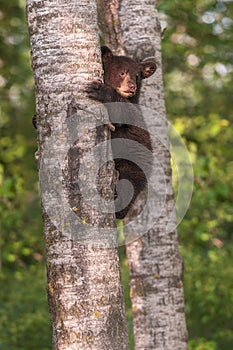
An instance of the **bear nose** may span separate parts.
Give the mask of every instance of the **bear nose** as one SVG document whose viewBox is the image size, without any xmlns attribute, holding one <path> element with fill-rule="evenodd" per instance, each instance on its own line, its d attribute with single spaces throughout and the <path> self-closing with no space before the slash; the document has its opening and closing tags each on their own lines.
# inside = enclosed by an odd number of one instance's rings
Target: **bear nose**
<svg viewBox="0 0 233 350">
<path fill-rule="evenodd" d="M 136 84 L 133 82 L 129 82 L 129 84 L 128 85 L 130 90 L 135 91 L 136 89 Z"/>
</svg>

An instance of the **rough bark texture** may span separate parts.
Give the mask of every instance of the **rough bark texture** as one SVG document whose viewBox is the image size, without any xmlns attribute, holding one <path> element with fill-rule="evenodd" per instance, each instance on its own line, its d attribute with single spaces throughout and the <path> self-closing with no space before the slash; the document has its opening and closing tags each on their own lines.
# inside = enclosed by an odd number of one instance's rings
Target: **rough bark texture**
<svg viewBox="0 0 233 350">
<path fill-rule="evenodd" d="M 117 54 L 124 54 L 121 38 L 121 30 L 119 20 L 119 12 L 120 0 L 96 0 L 97 4 L 98 14 L 98 23 L 104 37 L 104 44 L 109 47 Z"/>
<path fill-rule="evenodd" d="M 160 184 L 165 183 L 165 200 L 159 217 L 153 228 L 140 239 L 126 246 L 130 270 L 131 296 L 133 308 L 135 349 L 180 350 L 187 349 L 187 335 L 184 310 L 183 283 L 183 264 L 179 252 L 177 232 L 173 224 L 173 231 L 169 229 L 175 217 L 175 208 L 173 195 L 168 136 L 163 88 L 161 50 L 161 32 L 156 10 L 156 1 L 143 1 L 139 0 L 133 1 L 121 0 L 120 19 L 124 46 L 127 54 L 132 55 L 136 58 L 155 57 L 158 67 L 157 73 L 145 82 L 142 89 L 140 103 L 159 113 L 154 115 L 154 124 L 156 128 L 156 133 L 153 144 L 154 154 L 156 158 L 162 166 L 163 170 L 162 175 L 164 179 L 158 179 L 156 185 L 158 192 Z M 132 228 L 137 232 L 137 226 Z M 140 15 L 140 23 L 138 20 Z"/>
<path fill-rule="evenodd" d="M 86 203 L 81 191 L 81 182 L 91 191 L 94 187 L 96 171 L 102 164 L 99 158 L 107 156 L 108 150 L 107 146 L 96 151 L 94 161 L 83 158 L 100 142 L 108 139 L 109 133 L 106 127 L 94 127 L 103 124 L 101 112 L 97 104 L 87 99 L 84 89 L 87 82 L 101 76 L 102 73 L 97 26 L 96 5 L 92 0 L 50 1 L 27 0 L 27 13 L 30 36 L 32 65 L 35 79 L 38 138 L 38 150 L 37 155 L 43 210 L 44 231 L 47 254 L 47 291 L 53 329 L 53 349 L 99 349 L 128 349 L 128 340 L 117 252 L 114 214 L 105 214 L 98 210 L 98 205 L 93 209 L 90 203 Z M 113 197 L 111 186 L 113 175 L 113 166 L 110 162 L 107 168 L 102 167 L 100 174 L 105 180 L 103 191 L 109 198 Z M 94 113 L 84 111 L 91 105 L 95 107 Z M 79 171 L 84 164 L 86 171 Z"/>
<path fill-rule="evenodd" d="M 154 57 L 158 65 L 158 70 L 151 78 L 144 81 L 141 93 L 140 104 L 149 108 L 151 112 L 147 122 L 152 133 L 154 154 L 157 161 L 154 172 L 155 177 L 151 178 L 152 184 L 161 195 L 161 207 L 156 220 L 146 234 L 137 239 L 141 235 L 140 228 L 150 221 L 148 214 L 129 225 L 124 226 L 129 241 L 136 240 L 127 244 L 127 253 L 130 271 L 131 296 L 133 309 L 133 316 L 135 349 L 178 350 L 187 350 L 187 334 L 184 309 L 183 282 L 183 264 L 179 251 L 176 225 L 174 199 L 172 185 L 168 132 L 164 99 L 162 72 L 161 47 L 161 32 L 156 9 L 156 1 L 128 0 L 121 0 L 119 6 L 119 21 L 121 28 L 121 38 L 114 46 L 118 46 L 118 52 L 124 52 L 135 59 L 143 59 L 147 57 Z M 117 37 L 113 36 L 108 42 L 110 43 Z M 139 200 L 137 204 L 139 208 L 143 201 Z M 159 209 L 155 199 L 155 210 Z M 98 15 L 105 18 L 103 13 Z M 106 32 L 110 32 L 109 27 Z"/>
</svg>

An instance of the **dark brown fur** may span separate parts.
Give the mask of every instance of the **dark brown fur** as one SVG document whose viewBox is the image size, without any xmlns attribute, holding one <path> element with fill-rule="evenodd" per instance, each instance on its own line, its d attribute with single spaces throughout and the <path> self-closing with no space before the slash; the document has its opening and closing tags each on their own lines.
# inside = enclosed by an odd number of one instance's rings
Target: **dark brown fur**
<svg viewBox="0 0 233 350">
<path fill-rule="evenodd" d="M 116 189 L 116 217 L 120 219 L 124 218 L 132 206 L 138 195 L 147 185 L 146 175 L 150 174 L 153 159 L 151 139 L 146 127 L 140 108 L 137 104 L 139 97 L 141 84 L 141 80 L 150 76 L 155 72 L 156 66 L 154 62 L 145 62 L 143 63 L 137 62 L 130 58 L 125 56 L 114 56 L 108 47 L 104 46 L 101 48 L 104 73 L 104 84 L 100 80 L 90 83 L 87 89 L 89 97 L 100 101 L 106 104 L 109 114 L 110 122 L 114 125 L 115 130 L 111 132 L 112 146 L 113 155 L 116 169 L 119 173 L 119 180 L 125 179 L 130 181 L 134 189 L 134 193 L 130 203 L 126 205 L 124 209 L 118 209 L 127 197 L 129 190 L 128 184 L 124 184 Z M 147 152 L 141 146 L 143 146 L 151 152 Z M 136 142 L 129 144 L 128 140 Z M 120 142 L 114 143 L 117 138 Z M 135 164 L 138 160 L 139 164 Z M 118 157 L 121 153 L 121 158 Z"/>
</svg>

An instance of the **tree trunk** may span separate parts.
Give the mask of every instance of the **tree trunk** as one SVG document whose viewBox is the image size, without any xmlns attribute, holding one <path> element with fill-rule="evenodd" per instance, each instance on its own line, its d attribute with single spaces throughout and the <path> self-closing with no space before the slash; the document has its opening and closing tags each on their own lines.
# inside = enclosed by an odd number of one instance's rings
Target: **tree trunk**
<svg viewBox="0 0 233 350">
<path fill-rule="evenodd" d="M 48 1 L 27 0 L 27 14 L 31 45 L 31 57 L 35 80 L 38 141 L 37 157 L 40 181 L 44 230 L 47 254 L 47 284 L 48 298 L 53 330 L 53 341 L 54 349 L 128 349 L 128 339 L 116 241 L 114 209 L 108 199 L 113 199 L 113 180 L 114 170 L 112 162 L 108 162 L 107 166 L 103 166 L 104 160 L 109 159 L 109 131 L 106 127 L 106 117 L 99 104 L 88 99 L 85 92 L 86 82 L 101 76 L 102 72 L 97 25 L 97 12 L 94 0 Z M 106 200 L 98 195 L 96 180 L 98 176 L 105 180 L 101 191 Z M 97 210 L 102 205 L 102 210 Z"/>
<path fill-rule="evenodd" d="M 119 16 L 120 0 L 96 0 L 97 4 L 98 14 L 98 24 L 101 31 L 104 37 L 104 44 L 110 47 L 115 54 L 124 54 L 122 42 L 121 30 L 119 20 Z"/>
<path fill-rule="evenodd" d="M 147 57 L 155 57 L 158 67 L 157 71 L 151 78 L 144 80 L 141 93 L 140 104 L 147 107 L 144 112 L 153 140 L 153 147 L 155 159 L 154 171 L 150 181 L 152 188 L 156 188 L 157 197 L 152 195 L 153 209 L 131 222 L 127 221 L 125 227 L 126 238 L 130 242 L 126 245 L 130 274 L 131 295 L 133 314 L 135 349 L 178 350 L 187 350 L 187 334 L 184 309 L 183 282 L 183 263 L 179 253 L 178 238 L 176 227 L 175 211 L 170 162 L 170 156 L 163 88 L 161 52 L 161 31 L 156 9 L 156 1 L 128 0 L 123 0 L 114 7 L 119 8 L 118 20 L 122 34 L 107 40 L 110 44 L 114 39 L 119 41 L 113 46 L 118 48 L 118 52 L 123 52 L 136 59 L 143 59 Z M 105 13 L 98 13 L 102 20 L 111 12 L 106 8 Z M 106 23 L 106 38 L 110 31 L 108 24 L 111 18 Z M 139 199 L 136 207 L 141 208 L 144 201 Z"/>
</svg>

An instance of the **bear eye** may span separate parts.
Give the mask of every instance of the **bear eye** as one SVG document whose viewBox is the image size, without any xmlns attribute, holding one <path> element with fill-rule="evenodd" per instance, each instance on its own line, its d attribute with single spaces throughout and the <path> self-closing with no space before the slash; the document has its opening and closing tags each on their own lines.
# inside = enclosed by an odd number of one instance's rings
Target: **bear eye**
<svg viewBox="0 0 233 350">
<path fill-rule="evenodd" d="M 121 77 L 125 77 L 126 73 L 125 71 L 122 71 L 120 74 Z"/>
</svg>

